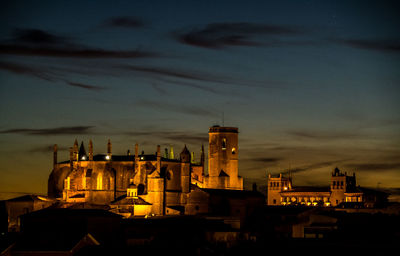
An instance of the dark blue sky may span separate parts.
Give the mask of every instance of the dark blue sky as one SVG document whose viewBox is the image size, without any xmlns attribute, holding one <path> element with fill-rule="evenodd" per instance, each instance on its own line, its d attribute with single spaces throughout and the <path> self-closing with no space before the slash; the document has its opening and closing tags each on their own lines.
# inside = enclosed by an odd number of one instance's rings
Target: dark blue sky
<svg viewBox="0 0 400 256">
<path fill-rule="evenodd" d="M 400 187 L 400 69 L 399 4 L 394 1 L 25 1 L 1 1 L 0 12 L 0 130 L 1 153 L 0 186 L 3 191 L 19 191 L 46 192 L 47 177 L 51 170 L 51 144 L 58 143 L 61 161 L 68 158 L 67 150 L 76 138 L 87 143 L 92 138 L 97 154 L 105 151 L 108 137 L 112 140 L 114 154 L 125 154 L 137 141 L 145 152 L 154 152 L 158 143 L 165 148 L 172 144 L 177 153 L 186 144 L 199 155 L 201 144 L 207 144 L 207 127 L 222 123 L 223 112 L 225 125 L 240 127 L 240 174 L 250 183 L 256 181 L 263 184 L 266 172 L 276 173 L 292 168 L 296 185 L 328 184 L 330 172 L 337 165 L 345 171 L 357 173 L 359 185 L 367 186 Z"/>
</svg>

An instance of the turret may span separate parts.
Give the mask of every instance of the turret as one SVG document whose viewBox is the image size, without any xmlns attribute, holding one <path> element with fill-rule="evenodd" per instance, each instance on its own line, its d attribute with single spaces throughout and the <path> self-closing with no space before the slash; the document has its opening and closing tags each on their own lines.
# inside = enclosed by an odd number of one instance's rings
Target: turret
<svg viewBox="0 0 400 256">
<path fill-rule="evenodd" d="M 190 171 L 190 161 L 191 155 L 185 144 L 185 146 L 180 155 L 181 167 L 181 185 L 182 193 L 186 193 L 190 192 L 190 185 L 191 181 L 190 180 L 191 176 Z"/>
<path fill-rule="evenodd" d="M 190 153 L 185 144 L 184 148 L 180 154 L 180 158 L 181 162 L 188 163 L 190 163 L 191 157 Z"/>
</svg>

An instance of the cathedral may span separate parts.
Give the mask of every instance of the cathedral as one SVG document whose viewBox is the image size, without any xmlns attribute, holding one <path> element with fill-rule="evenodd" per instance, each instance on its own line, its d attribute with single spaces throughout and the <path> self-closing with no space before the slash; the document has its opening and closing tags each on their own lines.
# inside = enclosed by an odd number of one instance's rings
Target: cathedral
<svg viewBox="0 0 400 256">
<path fill-rule="evenodd" d="M 139 145 L 135 145 L 134 156 L 129 152 L 125 155 L 112 155 L 112 141 L 108 141 L 106 154 L 93 155 L 93 142 L 89 141 L 87 154 L 83 142 L 79 148 L 77 140 L 71 148 L 69 160 L 58 162 L 57 153 L 57 145 L 54 146 L 53 168 L 48 181 L 48 193 L 49 197 L 58 199 L 65 204 L 74 204 L 79 203 L 109 206 L 110 210 L 128 217 L 133 216 L 208 213 L 207 203 L 208 191 L 219 190 L 239 191 L 243 190 L 243 178 L 238 175 L 238 128 L 214 126 L 209 128 L 208 167 L 208 174 L 205 173 L 205 158 L 204 147 L 202 146 L 200 162 L 195 162 L 193 156 L 185 145 L 178 158 L 174 157 L 173 150 L 165 150 L 163 155 L 158 145 L 155 154 L 149 154 L 139 153 Z"/>
</svg>

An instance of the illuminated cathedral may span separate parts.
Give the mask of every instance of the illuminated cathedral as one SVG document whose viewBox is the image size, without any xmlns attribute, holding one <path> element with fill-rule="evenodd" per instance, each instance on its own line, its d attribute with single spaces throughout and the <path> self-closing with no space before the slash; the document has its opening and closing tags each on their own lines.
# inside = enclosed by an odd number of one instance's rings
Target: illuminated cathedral
<svg viewBox="0 0 400 256">
<path fill-rule="evenodd" d="M 149 154 L 139 153 L 139 145 L 135 144 L 135 152 L 131 155 L 129 151 L 126 155 L 112 155 L 112 141 L 108 141 L 106 154 L 93 155 L 93 144 L 90 140 L 87 154 L 83 142 L 79 148 L 77 140 L 71 148 L 69 160 L 58 163 L 57 152 L 57 145 L 54 145 L 53 169 L 48 179 L 48 195 L 52 198 L 57 198 L 65 204 L 88 204 L 109 206 L 110 210 L 128 216 L 134 216 L 208 213 L 207 191 L 216 190 L 243 190 L 243 178 L 238 175 L 238 128 L 214 126 L 209 128 L 208 167 L 208 174 L 205 173 L 205 159 L 204 146 L 201 147 L 200 162 L 195 162 L 193 156 L 185 145 L 178 158 L 174 157 L 173 151 L 165 149 L 162 155 L 160 146 L 157 146 L 156 154 Z"/>
</svg>

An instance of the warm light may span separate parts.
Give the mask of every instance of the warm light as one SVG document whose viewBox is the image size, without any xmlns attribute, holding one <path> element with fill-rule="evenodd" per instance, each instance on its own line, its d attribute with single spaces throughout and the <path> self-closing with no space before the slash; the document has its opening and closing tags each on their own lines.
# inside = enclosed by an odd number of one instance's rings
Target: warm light
<svg viewBox="0 0 400 256">
<path fill-rule="evenodd" d="M 108 155 L 106 155 L 105 158 L 106 160 L 110 160 L 110 156 Z"/>
<path fill-rule="evenodd" d="M 311 202 L 307 202 L 307 206 L 310 206 L 311 204 Z"/>
<path fill-rule="evenodd" d="M 82 160 L 86 160 L 86 156 L 82 156 L 81 160 L 82 158 Z"/>
<path fill-rule="evenodd" d="M 288 190 L 288 186 L 287 188 L 285 185 L 284 190 Z"/>
<path fill-rule="evenodd" d="M 140 160 L 144 160 L 144 159 L 143 155 L 141 158 L 140 156 Z"/>
</svg>

